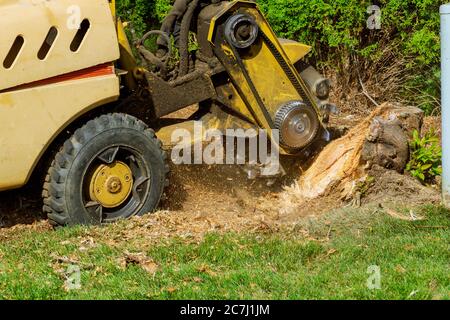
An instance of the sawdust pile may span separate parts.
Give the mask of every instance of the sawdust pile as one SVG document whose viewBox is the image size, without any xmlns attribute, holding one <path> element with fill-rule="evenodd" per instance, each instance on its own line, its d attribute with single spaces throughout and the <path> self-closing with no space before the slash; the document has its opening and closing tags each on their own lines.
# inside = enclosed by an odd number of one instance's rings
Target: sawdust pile
<svg viewBox="0 0 450 320">
<path fill-rule="evenodd" d="M 265 180 L 248 180 L 246 172 L 237 166 L 172 166 L 171 183 L 166 193 L 167 197 L 161 207 L 162 212 L 131 220 L 109 228 L 95 228 L 89 231 L 91 237 L 102 240 L 112 246 L 123 241 L 152 244 L 168 238 L 178 237 L 190 241 L 199 241 L 209 232 L 268 233 L 294 228 L 305 217 L 316 216 L 354 204 L 352 191 L 357 187 L 363 185 L 361 200 L 356 205 L 382 204 L 388 208 L 390 202 L 395 202 L 408 207 L 429 203 L 438 203 L 441 195 L 437 189 L 422 186 L 419 182 L 410 176 L 378 165 L 368 166 L 365 160 L 361 161 L 375 124 L 395 124 L 395 120 L 399 120 L 405 133 L 421 126 L 422 118 L 412 109 L 386 104 L 376 110 L 367 118 L 354 127 L 344 136 L 328 145 L 310 165 L 303 160 L 289 158 L 291 174 L 279 180 L 276 184 L 268 186 Z M 0 242 L 15 239 L 22 231 L 33 230 L 47 232 L 50 228 L 44 217 L 40 215 L 40 185 L 26 192 L 14 191 L 0 195 Z M 373 177 L 369 184 L 366 180 L 368 176 Z"/>
</svg>

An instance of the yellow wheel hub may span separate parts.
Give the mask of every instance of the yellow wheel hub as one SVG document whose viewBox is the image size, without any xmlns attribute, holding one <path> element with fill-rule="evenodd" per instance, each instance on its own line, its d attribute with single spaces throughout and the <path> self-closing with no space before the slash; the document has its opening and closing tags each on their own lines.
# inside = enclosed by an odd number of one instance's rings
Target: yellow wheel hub
<svg viewBox="0 0 450 320">
<path fill-rule="evenodd" d="M 117 161 L 111 164 L 102 164 L 96 169 L 90 181 L 90 196 L 93 201 L 96 201 L 106 208 L 114 208 L 123 204 L 131 194 L 133 185 L 133 179 L 131 170 L 127 164 Z"/>
</svg>

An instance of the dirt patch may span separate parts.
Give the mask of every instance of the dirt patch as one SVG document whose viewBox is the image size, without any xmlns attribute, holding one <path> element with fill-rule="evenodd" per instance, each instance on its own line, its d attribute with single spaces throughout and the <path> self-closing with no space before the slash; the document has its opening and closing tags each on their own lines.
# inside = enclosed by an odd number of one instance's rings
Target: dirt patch
<svg viewBox="0 0 450 320">
<path fill-rule="evenodd" d="M 188 241 L 199 241 L 209 232 L 271 233 L 293 228 L 306 217 L 317 216 L 339 208 L 352 205 L 352 199 L 342 199 L 341 190 L 334 190 L 326 195 L 314 200 L 306 200 L 298 192 L 298 186 L 291 180 L 299 177 L 300 170 L 297 176 L 278 181 L 273 186 L 267 186 L 267 180 L 249 181 L 244 172 L 234 167 L 221 166 L 211 167 L 205 166 L 177 167 L 172 170 L 172 184 L 167 193 L 167 198 L 162 204 L 162 211 L 154 214 L 124 222 L 125 228 L 121 224 L 107 228 L 96 228 L 89 231 L 90 236 L 99 238 L 111 245 L 125 241 L 137 241 L 150 244 L 167 238 L 179 237 Z M 435 189 L 424 187 L 413 178 L 383 169 L 370 172 L 375 178 L 367 193 L 362 199 L 362 206 L 380 203 L 386 206 L 390 203 L 401 203 L 410 208 L 426 203 L 439 203 L 439 192 Z M 0 204 L 1 209 L 16 207 L 11 215 L 4 216 L 6 224 L 0 230 L 0 241 L 14 239 L 23 232 L 34 231 L 44 232 L 52 229 L 40 214 L 39 198 L 32 199 L 33 206 L 20 209 L 16 200 L 9 201 L 5 196 Z M 298 168 L 299 163 L 294 163 L 293 167 Z"/>
<path fill-rule="evenodd" d="M 418 180 L 407 174 L 400 174 L 394 171 L 388 170 L 378 167 L 374 167 L 367 173 L 374 179 L 374 183 L 368 188 L 367 194 L 364 200 L 364 203 L 389 203 L 389 202 L 402 204 L 406 206 L 415 206 L 425 204 L 437 204 L 441 201 L 440 196 L 440 190 L 436 187 L 427 187 L 421 184 Z"/>
<path fill-rule="evenodd" d="M 40 188 L 36 185 L 30 186 L 18 190 L 14 190 L 6 192 L 0 192 L 0 229 L 5 228 L 10 228 L 19 225 L 31 225 L 38 221 L 45 220 L 44 216 L 41 212 L 42 204 L 40 196 Z"/>
<path fill-rule="evenodd" d="M 102 238 L 110 244 L 131 239 L 138 241 L 151 243 L 176 236 L 189 240 L 197 241 L 210 232 L 275 232 L 293 227 L 306 217 L 317 216 L 345 206 L 399 203 L 409 207 L 430 203 L 440 203 L 439 190 L 425 187 L 410 176 L 375 167 L 367 173 L 372 179 L 366 184 L 358 202 L 354 199 L 342 196 L 342 190 L 335 187 L 317 199 L 306 199 L 297 181 L 310 164 L 312 159 L 286 158 L 283 162 L 288 172 L 287 176 L 273 182 L 263 179 L 249 180 L 245 171 L 237 166 L 172 166 L 171 184 L 162 203 L 160 212 L 126 222 L 126 227 L 96 228 L 89 232 Z M 30 230 L 43 231 L 52 230 L 41 213 L 40 182 L 25 189 L 17 190 L 0 194 L 0 239 L 11 239 L 22 231 Z M 335 127 L 345 127 L 361 121 L 361 116 L 357 115 L 353 118 L 338 122 Z M 439 128 L 439 118 L 426 118 L 425 127 Z"/>
<path fill-rule="evenodd" d="M 442 121 L 440 116 L 427 116 L 429 117 L 425 117 L 422 129 L 422 134 L 424 134 L 431 131 L 434 131 L 439 138 L 440 140 L 442 135 L 441 125 L 441 121 Z"/>
<path fill-rule="evenodd" d="M 119 224 L 110 228 L 93 229 L 88 235 L 100 239 L 113 246 L 124 241 L 131 243 L 135 241 L 137 245 L 150 245 L 165 239 L 178 237 L 186 241 L 199 242 L 207 233 L 214 232 L 219 233 L 234 232 L 250 234 L 282 232 L 295 230 L 298 225 L 311 218 L 319 217 L 329 212 L 354 205 L 353 199 L 342 199 L 341 190 L 335 190 L 324 196 L 310 201 L 299 194 L 296 183 L 283 186 L 281 181 L 274 186 L 269 187 L 260 181 L 247 181 L 245 175 L 230 168 L 200 166 L 192 168 L 176 168 L 173 174 L 177 177 L 170 190 L 172 196 L 162 204 L 167 210 L 125 222 L 126 228 Z M 424 204 L 439 203 L 439 190 L 425 187 L 411 177 L 380 168 L 374 168 L 369 173 L 375 178 L 361 199 L 361 210 L 380 205 L 384 208 L 395 208 L 398 204 L 404 208 L 413 209 Z"/>
</svg>

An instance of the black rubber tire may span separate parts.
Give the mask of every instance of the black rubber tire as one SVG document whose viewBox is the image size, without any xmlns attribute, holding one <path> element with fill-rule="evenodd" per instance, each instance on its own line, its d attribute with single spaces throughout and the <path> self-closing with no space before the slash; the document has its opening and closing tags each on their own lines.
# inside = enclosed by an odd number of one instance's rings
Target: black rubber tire
<svg viewBox="0 0 450 320">
<path fill-rule="evenodd" d="M 126 216 L 120 217 L 120 220 L 153 212 L 157 208 L 164 191 L 164 187 L 168 185 L 167 175 L 169 171 L 166 154 L 162 148 L 162 143 L 157 138 L 154 131 L 148 128 L 145 123 L 127 114 L 116 113 L 101 116 L 91 121 L 76 131 L 72 137 L 66 141 L 54 160 L 48 171 L 43 188 L 43 211 L 48 217 L 50 223 L 55 226 L 89 225 L 115 221 L 103 221 L 92 216 L 86 208 L 81 190 L 85 179 L 84 174 L 87 170 L 94 156 L 103 150 L 112 146 L 124 146 L 140 153 L 145 162 L 150 174 L 148 187 L 146 189 L 142 202 L 135 212 L 127 212 Z"/>
</svg>

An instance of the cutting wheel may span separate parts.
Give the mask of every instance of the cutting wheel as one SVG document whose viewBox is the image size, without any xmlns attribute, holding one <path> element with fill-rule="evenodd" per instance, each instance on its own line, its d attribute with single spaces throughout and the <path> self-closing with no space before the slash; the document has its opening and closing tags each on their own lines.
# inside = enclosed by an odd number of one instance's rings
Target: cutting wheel
<svg viewBox="0 0 450 320">
<path fill-rule="evenodd" d="M 286 104 L 279 109 L 275 118 L 275 128 L 279 130 L 280 136 L 280 143 L 284 146 L 293 149 L 300 149 L 305 147 L 313 141 L 316 137 L 320 128 L 320 123 L 317 114 L 313 108 L 308 106 L 300 101 L 294 101 Z"/>
</svg>

